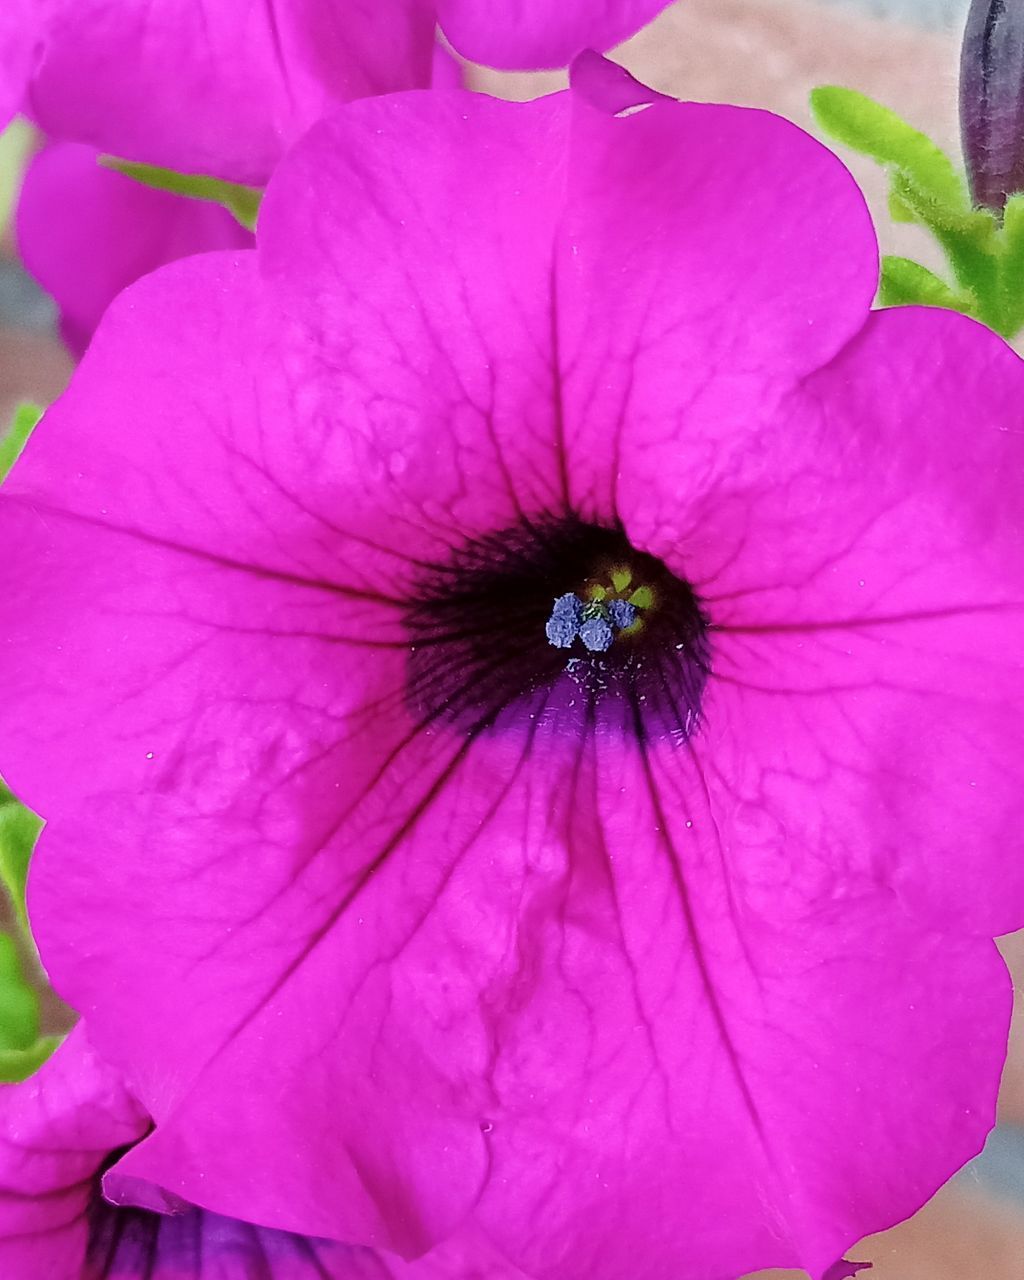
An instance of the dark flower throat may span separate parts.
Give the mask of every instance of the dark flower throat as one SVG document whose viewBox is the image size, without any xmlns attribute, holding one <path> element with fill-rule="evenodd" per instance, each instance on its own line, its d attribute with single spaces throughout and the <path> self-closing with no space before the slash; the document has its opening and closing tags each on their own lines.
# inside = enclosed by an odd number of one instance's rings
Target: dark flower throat
<svg viewBox="0 0 1024 1280">
<path fill-rule="evenodd" d="M 405 618 L 410 641 L 408 696 L 417 715 L 425 720 L 441 719 L 472 732 L 543 722 L 577 733 L 596 728 L 640 739 L 671 737 L 683 741 L 696 731 L 710 660 L 707 619 L 691 586 L 671 573 L 659 559 L 633 548 L 620 530 L 564 518 L 521 524 L 469 542 L 446 564 L 423 576 Z"/>
</svg>

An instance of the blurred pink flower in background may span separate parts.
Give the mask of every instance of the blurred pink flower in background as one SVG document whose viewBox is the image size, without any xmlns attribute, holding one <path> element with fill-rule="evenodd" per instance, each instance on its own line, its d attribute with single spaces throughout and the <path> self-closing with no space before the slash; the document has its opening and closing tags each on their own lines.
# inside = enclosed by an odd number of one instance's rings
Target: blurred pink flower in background
<svg viewBox="0 0 1024 1280">
<path fill-rule="evenodd" d="M 46 0 L 39 16 L 39 60 L 29 86 L 26 111 L 51 138 L 81 142 L 127 159 L 262 186 L 286 149 L 333 105 L 357 98 L 430 85 L 438 17 L 460 53 L 508 67 L 564 66 L 585 47 L 607 48 L 631 35 L 668 4 L 664 0 L 520 0 L 495 6 L 490 0 L 293 0 L 255 4 L 244 0 Z M 20 60 L 9 64 L 24 77 Z M 12 20 L 11 40 L 21 35 Z"/>
<path fill-rule="evenodd" d="M 437 4 L 429 0 L 291 0 L 286 4 L 253 5 L 246 0 L 87 0 L 49 0 L 39 7 L 12 0 L 0 17 L 0 121 L 21 105 L 53 141 L 28 172 L 18 214 L 18 244 L 28 271 L 59 305 L 62 335 L 73 354 L 81 355 L 100 316 L 118 290 L 155 267 L 190 253 L 246 244 L 248 234 L 217 208 L 134 187 L 127 179 L 94 169 L 100 151 L 177 170 L 262 186 L 286 148 L 328 109 L 352 98 L 429 85 L 457 88 L 461 69 L 436 41 Z M 605 48 L 641 27 L 667 0 L 510 4 L 498 10 L 477 0 L 445 0 L 443 16 L 464 52 L 510 66 L 563 65 L 586 44 Z"/>
<path fill-rule="evenodd" d="M 255 239 L 227 209 L 215 204 L 156 190 L 99 164 L 99 152 L 81 143 L 49 143 L 30 160 L 17 205 L 16 230 L 18 249 L 25 268 L 59 305 L 61 335 L 72 354 L 80 357 L 109 302 L 121 289 L 156 267 L 193 253 L 219 249 L 251 247 Z"/>
<path fill-rule="evenodd" d="M 756 111 L 658 101 L 620 120 L 587 99 L 627 106 L 622 79 L 588 61 L 582 90 L 519 107 L 463 94 L 399 95 L 352 104 L 309 133 L 278 169 L 261 216 L 258 251 L 191 258 L 145 279 L 114 303 L 65 398 L 47 414 L 0 496 L 0 617 L 7 640 L 0 769 L 46 820 L 30 901 L 46 967 L 157 1124 L 107 1178 L 121 1196 L 145 1182 L 220 1214 L 417 1256 L 459 1231 L 479 1232 L 526 1274 L 546 1280 L 707 1280 L 780 1264 L 834 1277 L 851 1242 L 909 1214 L 980 1146 L 991 1124 L 1009 1011 L 1009 981 L 990 937 L 1024 920 L 1021 555 L 1018 521 L 1024 367 L 1000 340 L 962 316 L 919 309 L 872 314 L 877 249 L 860 195 L 837 160 L 790 124 Z M 549 643 L 556 599 L 571 596 L 608 630 L 606 647 Z M 638 618 L 613 634 L 605 601 L 630 604 Z"/>
<path fill-rule="evenodd" d="M 28 80 L 32 70 L 38 19 L 38 12 L 32 0 L 5 0 L 0 7 L 0 129 L 4 128 L 20 108 Z"/>
<path fill-rule="evenodd" d="M 567 67 L 587 47 L 604 51 L 634 35 L 668 5 L 669 0 L 507 0 L 498 7 L 486 0 L 436 0 L 437 17 L 448 41 L 467 59 L 505 70 Z"/>
<path fill-rule="evenodd" d="M 107 153 L 172 169 L 258 185 L 265 183 L 284 150 L 334 104 L 358 97 L 429 85 L 435 36 L 434 8 L 430 0 L 302 0 L 254 4 L 247 0 L 49 0 L 43 21 L 42 54 L 28 91 L 27 112 L 51 138 L 87 143 Z"/>
<path fill-rule="evenodd" d="M 33 1080 L 0 1089 L 0 1270 L 5 1280 L 252 1280 L 257 1276 L 272 1280 L 525 1280 L 517 1270 L 502 1262 L 484 1242 L 456 1241 L 415 1264 L 364 1249 L 282 1233 L 211 1214 L 164 1196 L 160 1210 L 117 1207 L 102 1197 L 102 1173 L 123 1149 L 140 1140 L 151 1124 L 116 1074 L 95 1055 L 81 1025 Z"/>
</svg>

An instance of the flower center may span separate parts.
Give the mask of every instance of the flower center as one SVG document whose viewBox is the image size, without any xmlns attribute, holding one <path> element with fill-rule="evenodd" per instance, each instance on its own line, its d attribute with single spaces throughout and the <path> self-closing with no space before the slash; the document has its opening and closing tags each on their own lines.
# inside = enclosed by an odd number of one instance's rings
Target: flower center
<svg viewBox="0 0 1024 1280">
<path fill-rule="evenodd" d="M 410 644 L 408 695 L 415 712 L 426 720 L 444 719 L 469 730 L 505 729 L 540 721 L 578 734 L 594 729 L 636 737 L 671 736 L 682 741 L 696 730 L 710 659 L 708 623 L 693 589 L 656 558 L 631 547 L 623 532 L 571 518 L 524 523 L 467 543 L 449 563 L 432 569 L 417 585 L 405 618 Z"/>
<path fill-rule="evenodd" d="M 572 648 L 577 639 L 591 653 L 607 652 L 618 633 L 636 635 L 643 626 L 642 613 L 653 605 L 654 597 L 649 586 L 633 586 L 633 575 L 629 567 L 621 566 L 610 571 L 607 582 L 590 582 L 578 593 L 570 592 L 558 597 L 554 602 L 545 630 L 548 643 L 557 648 Z"/>
</svg>

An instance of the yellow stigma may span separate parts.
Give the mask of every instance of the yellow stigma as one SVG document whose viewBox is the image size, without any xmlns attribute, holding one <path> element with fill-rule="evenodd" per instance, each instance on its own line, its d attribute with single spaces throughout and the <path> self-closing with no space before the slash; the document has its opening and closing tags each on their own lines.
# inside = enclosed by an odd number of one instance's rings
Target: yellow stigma
<svg viewBox="0 0 1024 1280">
<path fill-rule="evenodd" d="M 580 599 L 591 605 L 598 604 L 606 606 L 616 600 L 624 600 L 634 607 L 637 612 L 633 623 L 621 629 L 619 634 L 624 636 L 637 635 L 645 626 L 644 612 L 652 609 L 656 603 L 655 593 L 651 587 L 645 584 L 633 587 L 634 577 L 632 569 L 627 565 L 619 563 L 603 569 L 584 585 L 578 594 Z"/>
</svg>

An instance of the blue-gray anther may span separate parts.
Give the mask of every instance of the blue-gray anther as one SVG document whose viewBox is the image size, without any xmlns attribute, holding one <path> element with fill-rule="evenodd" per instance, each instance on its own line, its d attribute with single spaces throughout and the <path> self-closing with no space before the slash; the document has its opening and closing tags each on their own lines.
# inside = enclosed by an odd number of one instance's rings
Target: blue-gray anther
<svg viewBox="0 0 1024 1280">
<path fill-rule="evenodd" d="M 579 632 L 584 607 L 577 596 L 568 592 L 555 600 L 550 617 L 546 624 L 545 631 L 548 640 L 555 648 L 570 648 Z"/>
<path fill-rule="evenodd" d="M 607 603 L 607 609 L 610 620 L 615 627 L 621 630 L 632 626 L 637 616 L 637 607 L 625 600 L 619 599 L 613 599 Z"/>
<path fill-rule="evenodd" d="M 974 203 L 1001 214 L 1008 196 L 1024 190 L 1024 4 L 1019 0 L 972 0 L 963 40 L 960 69 L 960 108 L 962 147 Z"/>
<path fill-rule="evenodd" d="M 579 629 L 575 621 L 567 616 L 553 616 L 546 622 L 545 633 L 550 644 L 558 648 L 567 648 L 571 647 L 578 633 Z"/>
<path fill-rule="evenodd" d="M 611 646 L 613 639 L 612 627 L 604 617 L 590 617 L 579 627 L 579 636 L 588 650 L 592 652 L 604 652 Z"/>
<path fill-rule="evenodd" d="M 579 597 L 573 593 L 566 593 L 555 600 L 552 610 L 552 617 L 567 617 L 578 623 L 582 620 L 583 604 Z"/>
</svg>

